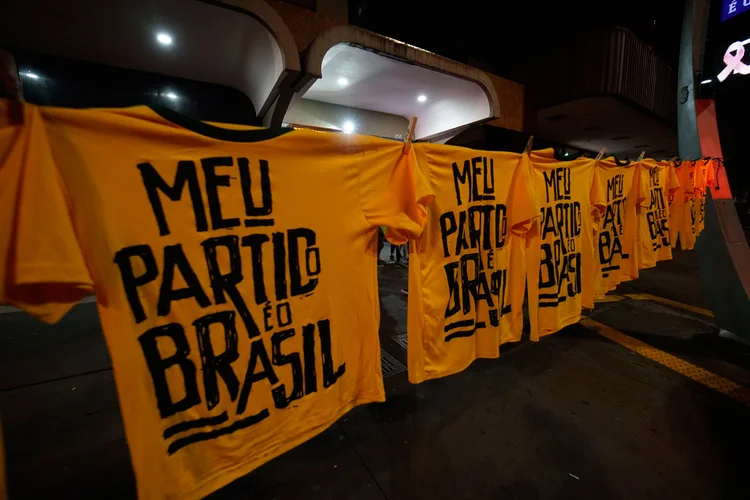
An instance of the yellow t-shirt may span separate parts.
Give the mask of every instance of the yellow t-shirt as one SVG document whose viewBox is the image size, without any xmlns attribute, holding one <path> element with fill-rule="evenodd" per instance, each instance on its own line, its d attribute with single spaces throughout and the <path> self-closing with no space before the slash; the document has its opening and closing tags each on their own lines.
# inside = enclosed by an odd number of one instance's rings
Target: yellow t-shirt
<svg viewBox="0 0 750 500">
<path fill-rule="evenodd" d="M 555 158 L 552 148 L 531 153 L 533 189 L 540 207 L 541 217 L 538 224 L 532 227 L 526 239 L 527 279 L 532 340 L 555 332 L 578 321 L 583 307 L 593 308 L 594 284 L 597 265 L 594 244 L 601 214 L 604 213 L 606 203 L 595 160 L 583 157 L 567 161 L 561 161 Z"/>
<path fill-rule="evenodd" d="M 645 193 L 640 184 L 635 161 L 621 165 L 615 157 L 609 157 L 600 161 L 597 166 L 600 180 L 604 188 L 606 208 L 600 219 L 596 243 L 597 267 L 595 278 L 595 297 L 602 296 L 622 282 L 638 278 L 638 254 L 636 250 L 636 234 L 637 230 L 636 205 L 644 200 Z"/>
<path fill-rule="evenodd" d="M 408 313 L 408 371 L 410 382 L 417 383 L 463 371 L 477 358 L 497 358 L 501 343 L 521 340 L 525 277 L 520 260 L 522 252 L 511 252 L 511 237 L 524 234 L 539 214 L 530 184 L 528 157 L 506 152 L 490 152 L 433 144 L 415 144 L 417 160 L 435 195 L 424 231 L 410 246 Z"/>
<path fill-rule="evenodd" d="M 695 211 L 696 215 L 695 228 L 695 235 L 696 237 L 703 231 L 705 224 L 705 218 L 706 196 L 708 188 L 715 182 L 715 171 L 712 160 L 708 159 L 701 159 L 696 162 L 696 182 Z"/>
<path fill-rule="evenodd" d="M 355 135 L 309 131 L 241 130 L 216 127 L 166 111 L 140 108 L 78 110 L 41 108 L 50 151 L 35 150 L 36 159 L 51 151 L 52 161 L 27 162 L 22 180 L 13 187 L 21 193 L 12 236 L 16 239 L 10 270 L 12 280 L 33 290 L 54 288 L 58 302 L 45 319 L 56 319 L 80 297 L 79 289 L 96 290 L 99 314 L 111 357 L 140 498 L 199 499 L 323 431 L 354 406 L 384 399 L 378 333 L 379 310 L 376 263 L 378 225 L 390 226 L 398 239 L 419 235 L 431 196 L 410 149 L 406 155 L 400 142 Z M 79 247 L 78 256 L 66 253 Z"/>
<path fill-rule="evenodd" d="M 671 241 L 672 233 L 669 226 L 670 210 L 669 204 L 680 185 L 676 175 L 674 167 L 670 164 L 660 164 L 649 158 L 639 164 L 639 174 L 645 184 L 646 196 L 644 203 L 637 207 L 638 227 L 638 239 L 639 265 L 640 269 L 654 267 L 658 261 L 672 259 Z"/>
<path fill-rule="evenodd" d="M 675 192 L 674 199 L 670 211 L 670 227 L 672 230 L 672 247 L 675 248 L 678 238 L 680 246 L 683 250 L 690 250 L 694 248 L 695 240 L 695 229 L 696 217 L 694 200 L 696 179 L 695 180 L 696 166 L 696 162 L 684 161 L 679 163 L 675 162 L 676 166 L 675 171 L 681 187 Z M 674 237 L 675 232 L 679 237 Z"/>
<path fill-rule="evenodd" d="M 29 165 L 36 168 L 41 156 L 37 153 L 44 150 L 45 136 L 38 109 L 18 102 L 11 102 L 0 99 L 0 271 L 5 279 L 0 279 L 0 304 L 10 303 L 23 307 L 36 316 L 55 320 L 62 314 L 55 316 L 55 311 L 59 306 L 60 298 L 53 286 L 35 290 L 14 281 L 14 270 L 10 263 L 16 255 L 16 236 L 15 231 L 18 227 L 18 215 L 24 214 L 20 210 L 21 203 L 29 200 L 18 187 L 30 183 L 26 179 L 33 174 L 34 168 L 25 168 Z M 63 253 L 68 258 L 74 260 L 76 255 L 81 255 L 76 244 L 70 249 L 65 241 L 57 238 L 48 242 L 56 246 L 56 251 Z M 43 193 L 36 201 L 49 200 L 51 204 L 58 202 L 53 193 Z M 60 231 L 73 231 L 69 222 L 60 221 Z M 89 291 L 82 291 L 77 298 L 83 298 Z"/>
<path fill-rule="evenodd" d="M 670 234 L 672 242 L 672 248 L 677 248 L 677 242 L 679 239 L 680 245 L 683 249 L 692 248 L 692 243 L 688 242 L 687 236 L 685 233 L 685 223 L 691 218 L 691 199 L 693 195 L 695 168 L 691 166 L 691 162 L 682 162 L 678 164 L 676 162 L 674 171 L 680 186 L 675 192 L 669 207 L 669 222 Z M 693 244 L 696 240 L 692 238 Z M 691 228 L 691 237 L 693 236 Z"/>
</svg>

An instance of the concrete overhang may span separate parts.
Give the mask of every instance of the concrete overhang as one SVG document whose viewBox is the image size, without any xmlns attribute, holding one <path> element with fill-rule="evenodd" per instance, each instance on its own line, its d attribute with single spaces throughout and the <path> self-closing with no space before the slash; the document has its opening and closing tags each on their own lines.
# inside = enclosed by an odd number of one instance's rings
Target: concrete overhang
<svg viewBox="0 0 750 500">
<path fill-rule="evenodd" d="M 415 139 L 437 141 L 447 139 L 470 126 L 498 118 L 501 112 L 498 95 L 488 75 L 482 71 L 445 58 L 419 48 L 352 26 L 343 25 L 331 28 L 320 34 L 304 52 L 304 73 L 298 85 L 298 98 L 409 118 L 418 116 Z M 417 99 L 421 94 L 427 98 L 421 102 Z M 340 83 L 342 78 L 346 80 L 345 86 Z"/>
<path fill-rule="evenodd" d="M 11 49 L 20 49 L 69 58 L 233 87 L 245 93 L 251 101 L 260 119 L 266 115 L 279 94 L 299 79 L 300 67 L 299 55 L 291 32 L 278 14 L 264 0 L 229 0 L 225 2 L 207 2 L 195 0 L 122 0 L 104 2 L 100 0 L 5 0 L 0 18 L 0 44 Z M 156 40 L 156 34 L 162 31 L 173 36 L 172 46 L 162 46 Z"/>
<path fill-rule="evenodd" d="M 636 159 L 643 150 L 648 157 L 663 158 L 677 155 L 677 83 L 675 71 L 654 53 L 650 46 L 627 29 L 616 27 L 601 27 L 580 31 L 574 38 L 528 60 L 524 78 L 531 99 L 538 111 L 538 126 L 535 134 L 540 138 L 595 152 L 606 146 L 608 153 Z"/>
<path fill-rule="evenodd" d="M 614 96 L 594 96 L 578 99 L 539 110 L 537 135 L 545 139 L 595 153 L 606 147 L 608 155 L 615 155 L 619 157 L 636 158 L 645 150 L 646 156 L 658 159 L 669 158 L 678 155 L 677 133 L 674 127 L 654 115 L 636 107 L 622 99 Z"/>
</svg>

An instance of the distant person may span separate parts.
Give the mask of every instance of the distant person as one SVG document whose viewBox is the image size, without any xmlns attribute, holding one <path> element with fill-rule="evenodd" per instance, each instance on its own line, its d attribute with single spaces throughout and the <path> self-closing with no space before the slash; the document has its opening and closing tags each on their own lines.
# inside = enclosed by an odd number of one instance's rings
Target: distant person
<svg viewBox="0 0 750 500">
<path fill-rule="evenodd" d="M 381 226 L 378 231 L 378 245 L 377 264 L 379 267 L 385 265 L 385 260 L 381 258 L 381 254 L 384 247 L 385 242 L 385 238 L 384 233 L 386 229 Z"/>
<path fill-rule="evenodd" d="M 400 255 L 403 251 L 401 245 L 395 245 L 391 244 L 390 247 L 390 259 L 391 263 L 398 263 L 401 259 Z M 395 257 L 394 259 L 394 255 L 395 253 Z"/>
<path fill-rule="evenodd" d="M 406 264 L 408 256 L 408 243 L 402 245 L 395 245 L 391 244 L 390 255 L 390 259 L 391 263 L 397 263 Z"/>
</svg>

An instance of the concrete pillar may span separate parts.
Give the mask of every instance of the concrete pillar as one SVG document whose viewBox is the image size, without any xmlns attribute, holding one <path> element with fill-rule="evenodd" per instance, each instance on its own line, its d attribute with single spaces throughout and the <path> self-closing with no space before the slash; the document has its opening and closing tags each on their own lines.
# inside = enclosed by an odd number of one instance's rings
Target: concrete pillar
<svg viewBox="0 0 750 500">
<path fill-rule="evenodd" d="M 708 189 L 705 218 L 705 229 L 696 242 L 696 251 L 700 267 L 703 287 L 711 304 L 717 324 L 723 333 L 750 340 L 750 252 L 737 216 L 730 190 L 728 197 Z M 701 137 L 710 134 L 710 127 L 699 127 L 696 111 L 695 86 L 695 66 L 701 64 L 710 4 L 708 0 L 687 0 L 682 28 L 678 82 L 678 134 L 680 157 L 695 160 L 704 155 L 720 155 L 720 146 L 713 151 L 703 151 L 701 145 L 710 145 L 713 137 Z"/>
</svg>

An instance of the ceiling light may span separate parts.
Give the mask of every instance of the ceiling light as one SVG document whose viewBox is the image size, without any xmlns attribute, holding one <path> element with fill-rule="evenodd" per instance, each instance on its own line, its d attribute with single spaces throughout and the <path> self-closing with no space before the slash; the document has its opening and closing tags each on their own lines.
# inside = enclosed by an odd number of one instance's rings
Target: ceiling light
<svg viewBox="0 0 750 500">
<path fill-rule="evenodd" d="M 166 97 L 173 100 L 177 99 L 179 96 L 173 92 L 168 92 L 163 95 Z"/>
<path fill-rule="evenodd" d="M 707 79 L 700 82 L 702 84 L 707 84 L 712 82 L 712 79 Z"/>
<path fill-rule="evenodd" d="M 158 33 L 156 37 L 157 41 L 161 44 L 167 46 L 171 45 L 173 41 L 172 36 L 166 33 L 162 32 L 163 33 Z"/>
<path fill-rule="evenodd" d="M 342 130 L 346 133 L 353 133 L 355 129 L 355 127 L 354 123 L 350 121 L 346 121 L 343 125 Z"/>
<path fill-rule="evenodd" d="M 417 97 L 418 102 L 425 102 L 427 100 L 427 96 L 423 94 L 422 94 Z"/>
<path fill-rule="evenodd" d="M 339 78 L 338 78 L 337 82 L 339 86 L 343 87 L 347 85 L 348 85 L 349 81 L 347 78 L 341 77 Z"/>
<path fill-rule="evenodd" d="M 39 77 L 38 75 L 32 72 L 24 72 L 20 75 L 33 79 L 38 79 Z"/>
</svg>

